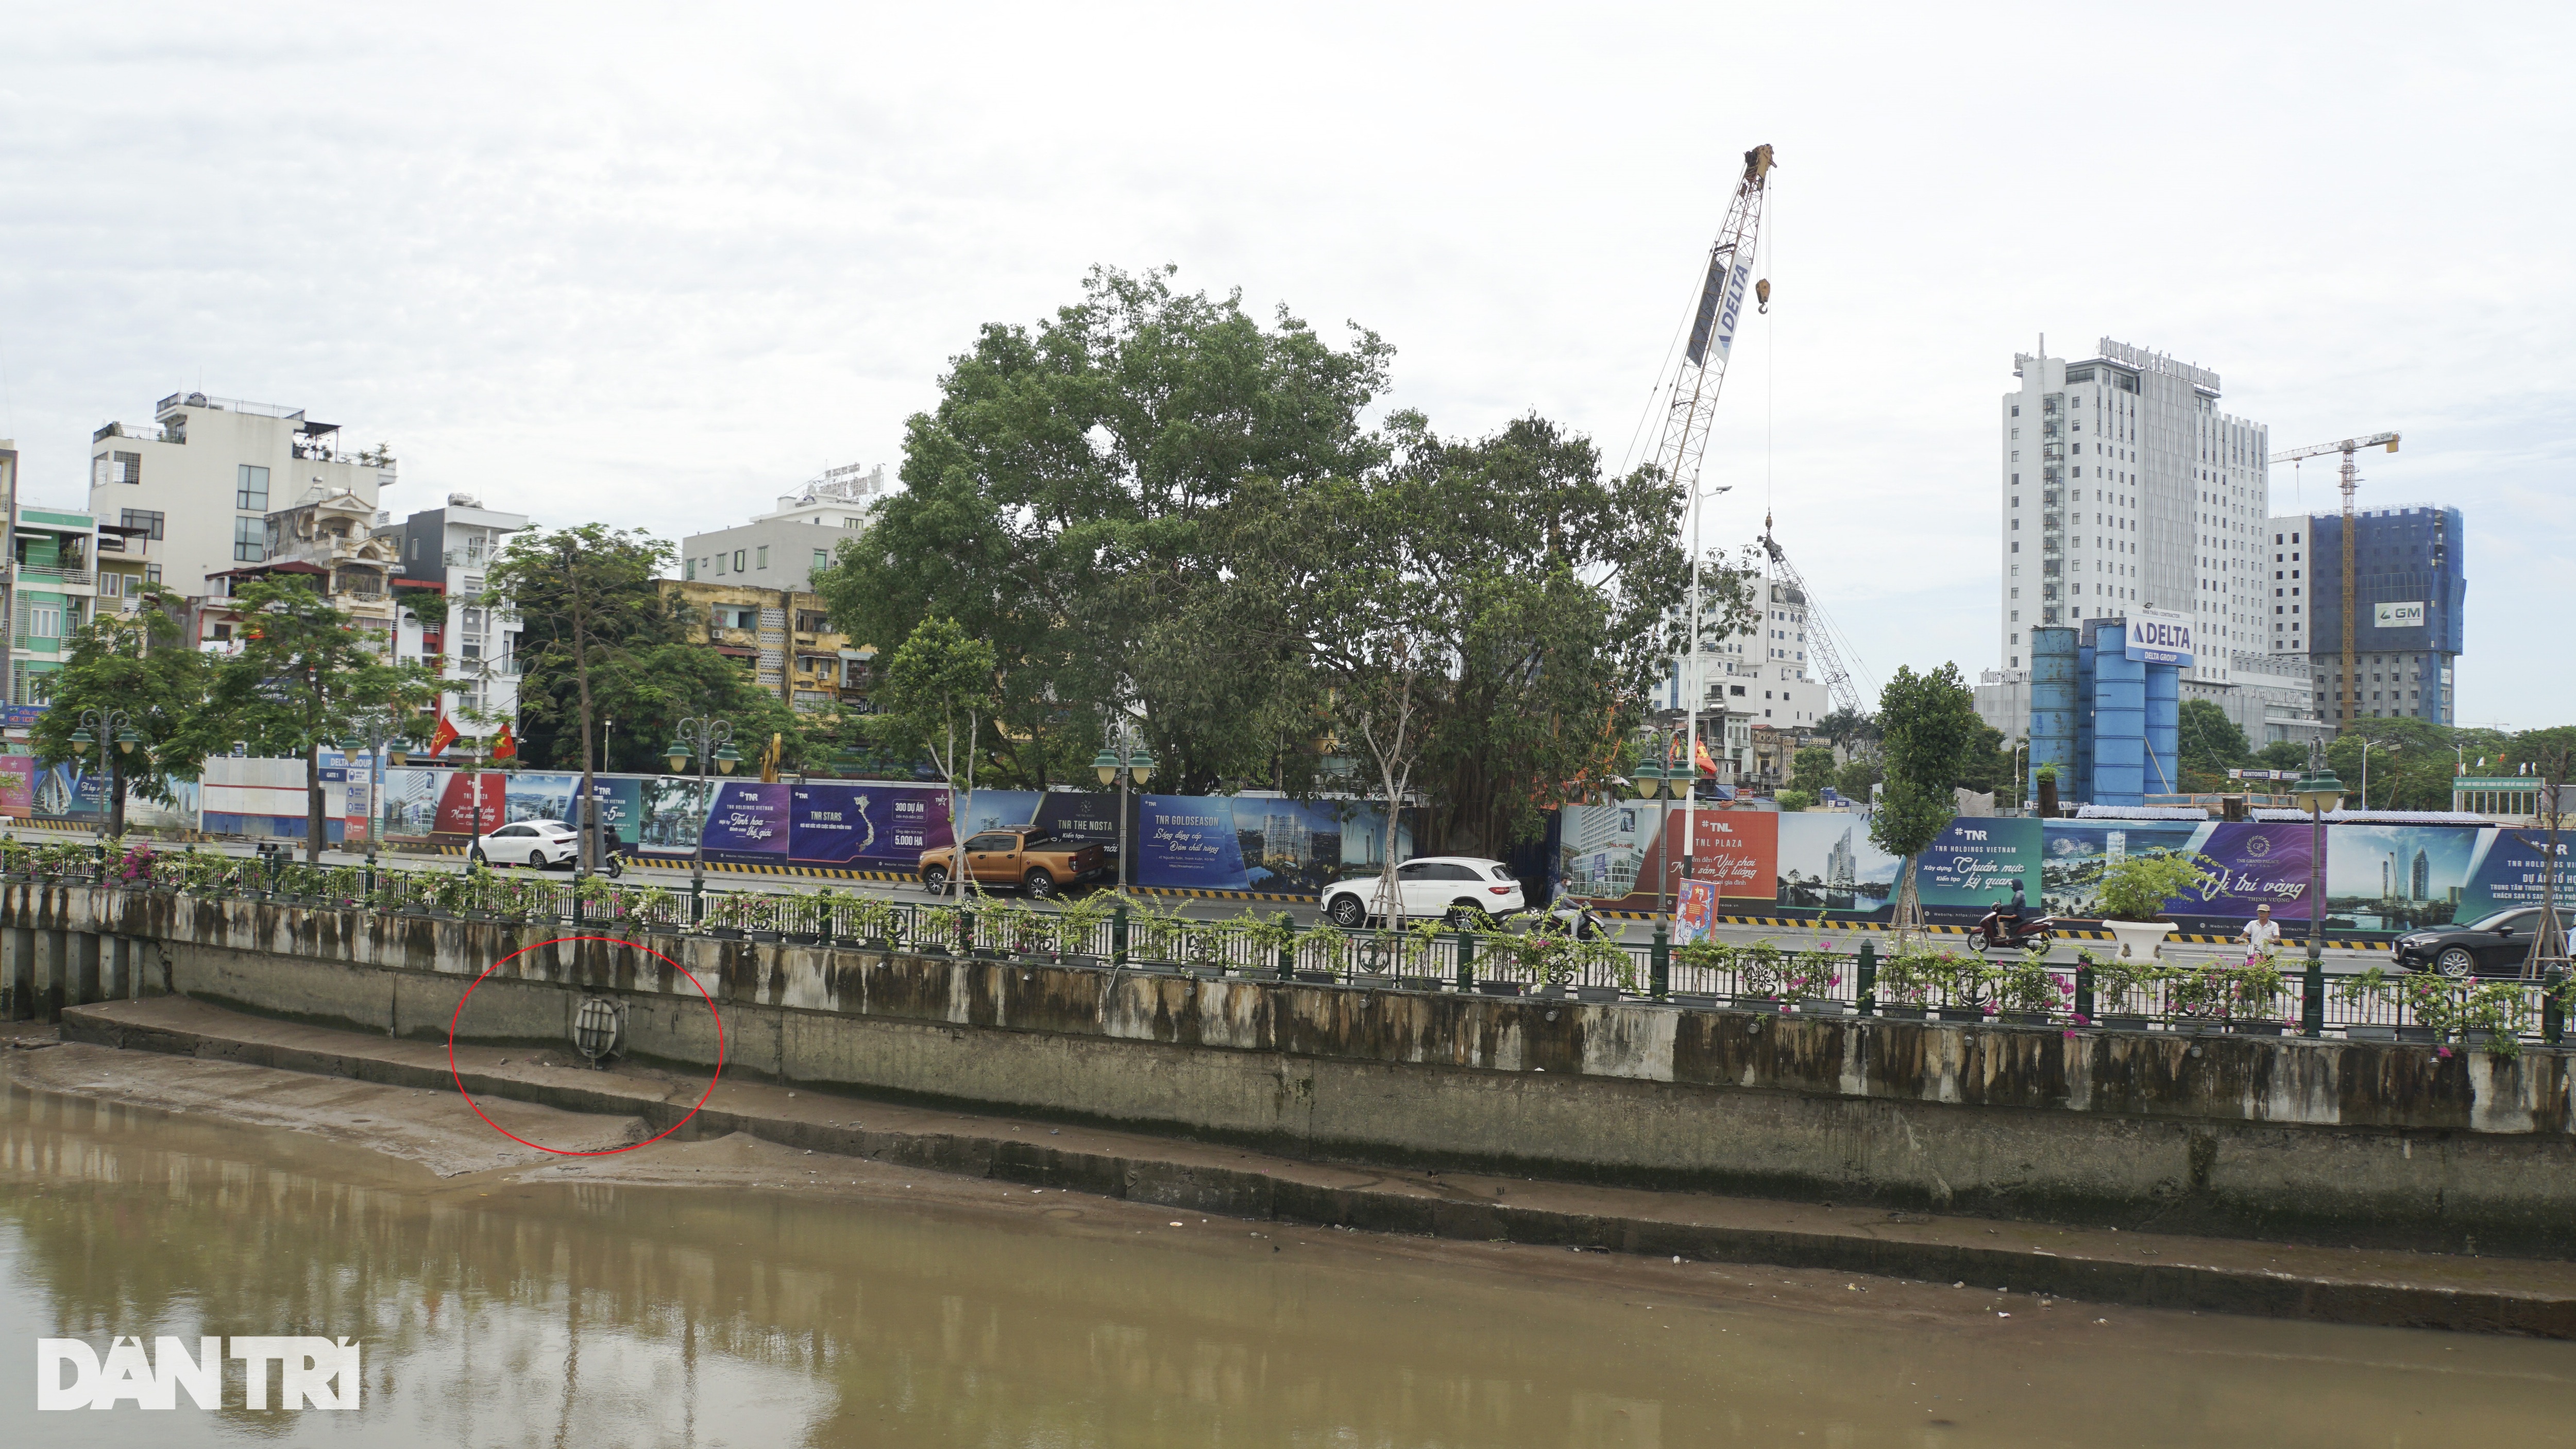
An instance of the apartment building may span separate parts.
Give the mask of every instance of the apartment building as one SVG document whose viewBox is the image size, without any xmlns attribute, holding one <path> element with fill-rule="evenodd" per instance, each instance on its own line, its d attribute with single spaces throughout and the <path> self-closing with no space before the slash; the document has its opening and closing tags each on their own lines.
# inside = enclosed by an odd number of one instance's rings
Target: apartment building
<svg viewBox="0 0 2576 1449">
<path fill-rule="evenodd" d="M 405 588 L 441 597 L 444 608 L 405 609 L 395 641 L 400 658 L 437 665 L 449 686 L 442 694 L 442 707 L 480 723 L 515 719 L 518 701 L 520 619 L 483 601 L 487 575 L 510 535 L 531 527 L 529 516 L 485 507 L 477 494 L 450 492 L 443 507 L 415 513 L 397 523 L 381 513 L 374 534 L 393 549 Z"/>
<path fill-rule="evenodd" d="M 98 604 L 95 566 L 96 520 L 84 512 L 15 505 L 11 531 L 8 589 L 9 701 L 14 704 L 45 704 L 51 702 L 54 679 L 68 657 L 70 637 L 94 618 Z"/>
<path fill-rule="evenodd" d="M 749 524 L 683 537 L 681 563 L 682 582 L 729 582 L 776 590 L 810 590 L 814 574 L 829 566 L 839 543 L 867 526 L 877 507 L 893 492 L 882 463 L 861 469 L 857 464 L 831 469 L 808 481 L 797 493 L 778 496 L 775 510 L 756 516 Z"/>
<path fill-rule="evenodd" d="M 809 591 L 707 581 L 663 580 L 660 588 L 683 603 L 691 625 L 710 647 L 742 664 L 758 684 L 798 711 L 818 714 L 867 712 L 873 648 L 859 645 L 829 628 L 822 599 Z"/>
<path fill-rule="evenodd" d="M 167 584 L 183 596 L 203 593 L 203 579 L 265 559 L 268 513 L 319 490 L 323 497 L 350 493 L 374 510 L 381 490 L 397 482 L 397 466 L 385 444 L 363 447 L 347 442 L 339 425 L 310 420 L 301 408 L 191 393 L 170 394 L 155 405 L 149 423 L 109 421 L 94 431 L 88 509 L 98 520 L 150 528 L 166 550 L 161 563 Z"/>
</svg>

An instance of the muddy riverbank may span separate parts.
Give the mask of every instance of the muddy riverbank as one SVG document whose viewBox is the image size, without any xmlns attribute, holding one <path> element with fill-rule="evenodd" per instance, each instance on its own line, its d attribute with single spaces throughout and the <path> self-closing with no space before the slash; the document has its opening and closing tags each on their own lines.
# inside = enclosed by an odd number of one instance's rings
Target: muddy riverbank
<svg viewBox="0 0 2576 1449">
<path fill-rule="evenodd" d="M 705 1096 L 705 1078 L 643 1067 L 604 1072 L 570 1064 L 561 1050 L 457 1047 L 453 1075 L 445 1048 L 249 1017 L 178 999 L 81 1008 L 66 1015 L 64 1045 L 8 1056 L 10 1076 L 30 1087 L 303 1132 L 413 1161 L 447 1177 L 484 1173 L 639 1184 L 778 1185 L 856 1184 L 880 1169 L 908 1176 L 903 1192 L 956 1192 L 969 1180 L 1007 1195 L 1108 1200 L 1255 1223 L 1305 1225 L 1459 1241 L 1947 1282 L 1991 1282 L 2095 1303 L 2576 1338 L 2576 1264 L 2227 1240 L 2156 1232 L 1995 1220 L 1282 1159 L 1231 1146 L 852 1098 L 727 1079 L 680 1131 L 637 1151 L 572 1158 L 525 1144 L 595 1154 L 665 1132 Z M 707 1152 L 708 1139 L 732 1140 L 735 1159 Z M 489 1125 L 455 1092 L 460 1074 Z"/>
</svg>

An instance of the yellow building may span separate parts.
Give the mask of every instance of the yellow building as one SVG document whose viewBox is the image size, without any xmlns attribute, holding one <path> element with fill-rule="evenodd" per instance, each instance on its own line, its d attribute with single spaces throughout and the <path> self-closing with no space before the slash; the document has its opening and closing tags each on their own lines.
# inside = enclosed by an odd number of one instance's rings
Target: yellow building
<svg viewBox="0 0 2576 1449">
<path fill-rule="evenodd" d="M 683 602 L 693 636 L 741 663 L 761 687 L 773 692 L 793 709 L 808 713 L 865 713 L 868 708 L 870 665 L 876 651 L 829 630 L 823 599 L 808 590 L 698 580 L 658 580 L 665 595 Z"/>
</svg>

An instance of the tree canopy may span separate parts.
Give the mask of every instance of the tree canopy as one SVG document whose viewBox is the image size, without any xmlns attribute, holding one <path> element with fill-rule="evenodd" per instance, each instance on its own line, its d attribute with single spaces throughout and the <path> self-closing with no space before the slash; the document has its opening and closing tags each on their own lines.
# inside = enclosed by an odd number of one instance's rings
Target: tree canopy
<svg viewBox="0 0 2576 1449">
<path fill-rule="evenodd" d="M 125 793 L 168 803 L 170 778 L 193 779 L 200 773 L 207 743 L 203 730 L 190 728 L 202 710 L 208 686 L 207 656 L 188 647 L 174 615 L 184 601 L 155 584 L 143 594 L 143 608 L 133 615 L 102 613 L 73 633 L 64 665 L 54 678 L 51 704 L 30 731 L 37 757 L 49 765 L 78 757 L 111 770 L 119 784 L 108 799 L 110 834 L 121 833 Z M 117 746 L 114 728 L 83 751 L 75 749 L 74 733 L 82 728 L 82 714 L 94 710 L 115 710 L 141 739 L 130 753 Z"/>
<path fill-rule="evenodd" d="M 1650 469 L 1610 478 L 1590 442 L 1534 416 L 1480 439 L 1442 438 L 1420 414 L 1398 412 L 1371 430 L 1361 416 L 1386 381 L 1390 348 L 1363 328 L 1338 350 L 1284 309 L 1266 326 L 1229 298 L 1175 292 L 1169 269 L 1137 276 L 1101 269 L 1086 279 L 1083 299 L 1031 328 L 990 324 L 944 378 L 938 407 L 909 422 L 902 492 L 817 580 L 838 628 L 881 645 L 909 638 L 924 618 L 948 618 L 995 650 L 995 721 L 982 762 L 996 783 L 1036 786 L 1083 779 L 1112 711 L 1131 710 L 1178 792 L 1258 785 L 1304 794 L 1332 787 L 1326 762 L 1354 758 L 1402 712 L 1406 777 L 1428 800 L 1427 846 L 1492 851 L 1531 834 L 1568 784 L 1612 773 L 1640 719 L 1645 696 L 1681 648 L 1688 556 L 1676 543 L 1682 498 Z M 1710 630 L 1740 628 L 1754 616 L 1745 572 L 1716 560 L 1702 570 Z"/>
<path fill-rule="evenodd" d="M 201 756 L 245 741 L 253 754 L 302 757 L 306 765 L 308 858 L 318 860 L 327 838 L 319 750 L 338 747 L 368 714 L 382 711 L 401 716 L 435 699 L 438 684 L 434 670 L 393 661 L 383 632 L 362 629 L 354 618 L 314 590 L 302 575 L 277 575 L 243 581 L 234 597 L 241 615 L 239 651 L 215 664 L 207 704 L 180 732 L 180 747 Z"/>
</svg>

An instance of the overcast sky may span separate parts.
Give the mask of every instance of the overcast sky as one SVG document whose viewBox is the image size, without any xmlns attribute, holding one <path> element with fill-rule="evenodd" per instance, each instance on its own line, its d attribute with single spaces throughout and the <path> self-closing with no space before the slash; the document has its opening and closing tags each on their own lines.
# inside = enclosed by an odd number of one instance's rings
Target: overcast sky
<svg viewBox="0 0 2576 1449">
<path fill-rule="evenodd" d="M 2456 503 L 2468 520 L 2464 723 L 2576 721 L 2560 626 L 2576 614 L 2576 402 L 2571 8 L 2056 4 L 2026 7 L 1272 7 L 1232 20 L 1217 6 L 13 7 L 0 93 L 0 434 L 19 440 L 31 500 L 82 503 L 89 430 L 182 388 L 304 407 L 401 458 L 398 512 L 464 489 L 552 524 L 598 519 L 676 536 L 740 521 L 825 465 L 885 460 L 981 322 L 1028 322 L 1073 299 L 1088 266 L 1178 264 L 1181 283 L 1378 330 L 1399 349 L 1388 404 L 1423 408 L 1444 432 L 1477 435 L 1533 409 L 1590 434 L 1623 460 L 1748 146 L 1777 146 L 1769 246 L 1774 312 L 1740 341 L 1707 467 L 1734 490 L 1711 513 L 1711 536 L 1751 537 L 1765 508 L 1871 676 L 1955 659 L 1973 678 L 1995 655 L 1996 404 L 2018 349 L 2084 357 L 2105 333 L 2218 370 L 2228 411 L 2267 423 L 2278 447 L 2395 427 L 2405 451 L 2366 458 L 2365 503 Z M 2330 470 L 2309 469 L 2305 505 L 2331 506 Z"/>
</svg>

